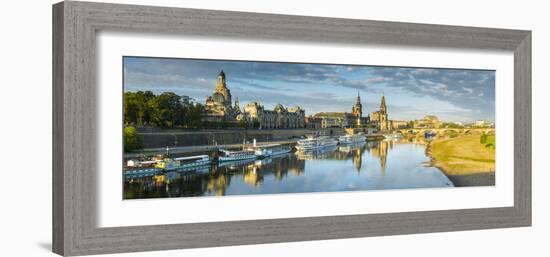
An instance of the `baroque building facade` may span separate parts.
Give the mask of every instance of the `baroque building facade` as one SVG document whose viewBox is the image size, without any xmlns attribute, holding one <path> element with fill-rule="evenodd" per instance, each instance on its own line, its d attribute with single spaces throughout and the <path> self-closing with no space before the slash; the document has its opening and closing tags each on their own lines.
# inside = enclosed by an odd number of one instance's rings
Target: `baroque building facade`
<svg viewBox="0 0 550 257">
<path fill-rule="evenodd" d="M 363 108 L 360 97 L 359 92 L 356 99 L 356 103 L 352 106 L 351 113 L 345 112 L 324 112 L 316 113 L 315 115 L 308 117 L 308 121 L 314 124 L 308 124 L 308 128 L 325 128 L 336 127 L 347 128 L 354 127 L 356 128 L 363 127 L 369 124 L 370 120 L 370 116 L 363 117 Z"/>
<path fill-rule="evenodd" d="M 423 119 L 415 120 L 414 123 L 414 128 L 429 128 L 433 129 L 438 128 L 441 124 L 437 116 L 431 115 L 427 115 L 422 118 Z"/>
<path fill-rule="evenodd" d="M 254 122 L 258 124 L 259 128 L 268 129 L 293 128 L 306 128 L 305 110 L 298 106 L 290 108 L 285 108 L 282 104 L 277 104 L 273 110 L 268 110 L 264 108 L 264 106 L 257 102 L 252 102 L 245 105 L 243 113 L 236 118 L 239 120 L 244 120 L 248 122 Z"/>
<path fill-rule="evenodd" d="M 206 97 L 205 106 L 206 112 L 205 121 L 216 122 L 226 121 L 229 122 L 243 122 L 251 124 L 257 124 L 259 128 L 273 129 L 294 128 L 306 128 L 305 114 L 305 110 L 298 106 L 290 108 L 285 108 L 282 104 L 277 104 L 273 110 L 268 110 L 261 104 L 257 102 L 253 102 L 246 104 L 242 110 L 237 96 L 233 104 L 232 102 L 232 94 L 227 86 L 225 74 L 222 69 L 218 76 L 216 86 L 212 95 Z"/>
<path fill-rule="evenodd" d="M 391 120 L 390 122 L 391 126 L 390 124 L 391 129 L 404 129 L 408 127 L 409 126 L 409 122 L 402 120 Z"/>
</svg>

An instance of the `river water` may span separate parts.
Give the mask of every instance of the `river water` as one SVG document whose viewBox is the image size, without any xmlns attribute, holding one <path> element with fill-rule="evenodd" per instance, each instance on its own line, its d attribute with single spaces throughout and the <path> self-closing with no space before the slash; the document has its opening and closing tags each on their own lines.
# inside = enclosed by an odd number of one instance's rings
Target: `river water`
<svg viewBox="0 0 550 257">
<path fill-rule="evenodd" d="M 216 164 L 190 172 L 170 172 L 148 177 L 133 179 L 126 179 L 124 183 L 124 199 L 157 198 L 197 196 L 212 196 L 287 193 L 322 192 L 394 189 L 453 187 L 452 182 L 437 168 L 427 165 L 430 159 L 425 152 L 426 148 L 425 144 L 391 140 L 382 140 L 347 146 L 338 146 L 311 153 L 291 153 L 272 158 Z"/>
</svg>

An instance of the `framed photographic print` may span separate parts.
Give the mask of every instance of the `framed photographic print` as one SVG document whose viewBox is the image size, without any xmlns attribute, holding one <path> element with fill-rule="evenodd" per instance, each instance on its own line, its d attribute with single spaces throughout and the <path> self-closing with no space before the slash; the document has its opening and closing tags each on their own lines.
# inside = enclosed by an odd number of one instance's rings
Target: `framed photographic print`
<svg viewBox="0 0 550 257">
<path fill-rule="evenodd" d="M 526 226 L 531 225 L 531 31 L 217 11 L 68 1 L 53 5 L 53 122 L 54 132 L 53 185 L 53 250 L 61 256 L 358 237 Z"/>
</svg>

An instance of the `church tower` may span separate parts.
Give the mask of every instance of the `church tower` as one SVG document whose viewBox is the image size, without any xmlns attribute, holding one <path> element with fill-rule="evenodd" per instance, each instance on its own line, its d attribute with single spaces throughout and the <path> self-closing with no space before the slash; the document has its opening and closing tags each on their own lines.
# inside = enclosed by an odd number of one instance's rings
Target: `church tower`
<svg viewBox="0 0 550 257">
<path fill-rule="evenodd" d="M 382 95 L 380 108 L 380 112 L 384 114 L 387 114 L 387 109 L 384 95 Z"/>
<path fill-rule="evenodd" d="M 356 120 L 356 126 L 360 126 L 361 125 L 362 111 L 362 106 L 359 91 L 358 93 L 356 103 L 352 108 L 352 114 L 355 116 Z"/>
<path fill-rule="evenodd" d="M 387 108 L 384 95 L 382 95 L 380 107 L 379 122 L 380 130 L 385 131 L 390 129 L 388 117 Z"/>
<path fill-rule="evenodd" d="M 215 93 L 219 93 L 223 95 L 225 100 L 225 104 L 223 104 L 227 107 L 231 107 L 232 100 L 230 91 L 227 87 L 226 83 L 226 79 L 225 74 L 223 70 L 221 70 L 218 76 L 217 82 L 215 90 Z"/>
</svg>

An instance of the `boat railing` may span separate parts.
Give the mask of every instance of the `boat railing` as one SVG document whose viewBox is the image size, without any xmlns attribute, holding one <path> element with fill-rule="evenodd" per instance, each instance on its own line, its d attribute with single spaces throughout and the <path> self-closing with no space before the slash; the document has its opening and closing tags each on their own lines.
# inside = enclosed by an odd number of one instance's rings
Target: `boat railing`
<svg viewBox="0 0 550 257">
<path fill-rule="evenodd" d="M 200 155 L 196 156 L 192 156 L 184 157 L 173 158 L 174 161 L 178 161 L 195 160 L 207 159 L 210 157 L 207 155 Z"/>
</svg>

